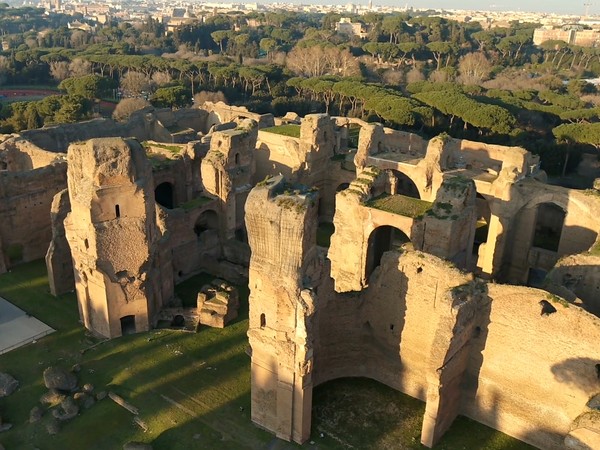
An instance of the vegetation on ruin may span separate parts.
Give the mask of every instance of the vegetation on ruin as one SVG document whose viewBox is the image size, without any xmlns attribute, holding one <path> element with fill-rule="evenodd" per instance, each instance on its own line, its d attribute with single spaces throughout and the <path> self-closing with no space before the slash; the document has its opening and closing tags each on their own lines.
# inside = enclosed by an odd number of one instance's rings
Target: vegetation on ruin
<svg viewBox="0 0 600 450">
<path fill-rule="evenodd" d="M 0 400 L 3 422 L 13 424 L 13 428 L 0 436 L 0 442 L 7 448 L 78 448 L 90 450 L 119 449 L 127 441 L 151 442 L 155 450 L 184 450 L 192 447 L 228 449 L 277 447 L 282 450 L 291 450 L 301 446 L 277 440 L 274 436 L 252 425 L 250 418 L 250 359 L 247 354 L 248 287 L 240 287 L 240 317 L 224 329 L 203 328 L 199 333 L 162 329 L 115 339 L 90 347 L 101 342 L 88 334 L 80 324 L 74 293 L 56 298 L 49 294 L 44 261 L 37 261 L 15 267 L 11 272 L 0 276 L 0 295 L 58 330 L 35 343 L 0 356 L 0 368 L 20 380 L 20 388 L 13 394 Z M 341 379 L 319 386 L 314 390 L 312 442 L 303 447 L 325 450 L 348 448 L 344 443 L 360 448 L 420 449 L 419 438 L 424 404 L 383 385 L 367 379 Z M 42 371 L 51 364 L 69 368 L 80 363 L 79 382 L 93 384 L 96 391 L 112 390 L 139 409 L 141 418 L 150 428 L 145 434 L 132 420 L 131 414 L 108 399 L 102 400 L 63 425 L 57 436 L 48 436 L 43 424 L 49 414 L 45 413 L 42 423 L 29 424 L 29 412 L 44 392 Z M 482 448 L 493 450 L 525 450 L 531 447 L 473 421 L 459 417 L 438 445 L 439 449 L 456 450 Z M 178 295 L 191 299 L 209 277 L 198 276 L 190 279 L 178 286 Z"/>
<path fill-rule="evenodd" d="M 600 256 L 600 241 L 598 241 L 590 248 L 589 253 L 592 256 Z"/>
<path fill-rule="evenodd" d="M 176 162 L 172 159 L 160 153 L 147 152 L 146 155 L 151 164 L 153 169 L 158 170 L 168 167 Z"/>
<path fill-rule="evenodd" d="M 570 306 L 569 302 L 563 298 L 551 293 L 546 293 L 546 298 L 554 303 L 557 303 L 566 308 Z"/>
<path fill-rule="evenodd" d="M 373 208 L 408 217 L 415 218 L 420 218 L 431 209 L 433 203 L 401 195 L 395 195 L 383 194 L 366 202 L 366 206 Z"/>
<path fill-rule="evenodd" d="M 284 125 L 276 126 L 272 127 L 262 128 L 261 131 L 266 132 L 273 133 L 285 136 L 296 138 L 300 138 L 300 126 L 293 124 L 288 124 Z"/>
<path fill-rule="evenodd" d="M 213 201 L 213 199 L 202 195 L 200 195 L 195 198 L 189 201 L 183 203 L 179 205 L 179 207 L 185 210 L 192 210 L 212 201 Z"/>
<path fill-rule="evenodd" d="M 182 150 L 182 146 L 175 145 L 171 145 L 155 142 L 151 142 L 145 141 L 141 143 L 143 144 L 142 145 L 145 149 L 150 150 L 153 148 L 158 148 L 168 150 L 172 155 L 176 155 L 180 154 Z"/>
</svg>

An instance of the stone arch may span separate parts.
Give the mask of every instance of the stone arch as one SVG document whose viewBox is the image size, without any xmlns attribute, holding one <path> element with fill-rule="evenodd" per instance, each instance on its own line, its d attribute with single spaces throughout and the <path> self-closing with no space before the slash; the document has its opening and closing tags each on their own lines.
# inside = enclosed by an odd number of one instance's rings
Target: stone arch
<svg viewBox="0 0 600 450">
<path fill-rule="evenodd" d="M 394 169 L 388 169 L 388 183 L 386 183 L 386 192 L 393 196 L 398 194 L 413 198 L 420 199 L 420 192 L 416 184 L 409 176 L 402 172 Z"/>
<path fill-rule="evenodd" d="M 555 203 L 551 202 L 545 202 L 536 204 L 536 211 L 535 224 L 533 229 L 532 246 L 555 252 L 558 252 L 566 216 L 566 210 Z"/>
<path fill-rule="evenodd" d="M 128 315 L 120 318 L 121 334 L 124 335 L 135 334 L 136 332 L 135 315 Z"/>
<path fill-rule="evenodd" d="M 174 193 L 174 187 L 172 183 L 168 182 L 164 182 L 157 185 L 154 192 L 155 194 L 155 201 L 160 205 L 168 209 L 172 209 L 176 206 L 175 202 Z"/>
<path fill-rule="evenodd" d="M 350 184 L 348 183 L 342 183 L 336 187 L 336 193 L 346 189 L 349 188 Z"/>
<path fill-rule="evenodd" d="M 365 279 L 368 281 L 375 268 L 379 266 L 383 255 L 387 251 L 400 249 L 402 245 L 411 241 L 406 233 L 398 228 L 390 225 L 383 225 L 375 228 L 369 234 L 366 257 L 365 268 Z"/>
<path fill-rule="evenodd" d="M 491 209 L 488 200 L 482 194 L 478 193 L 476 195 L 476 202 L 477 220 L 472 252 L 475 257 L 474 261 L 477 261 L 476 257 L 478 256 L 479 247 L 483 244 L 487 242 L 491 217 Z"/>
<path fill-rule="evenodd" d="M 206 132 L 208 133 L 209 130 L 215 125 L 217 125 L 223 123 L 223 121 L 219 114 L 215 111 L 210 111 L 207 118 L 206 123 Z"/>
<path fill-rule="evenodd" d="M 596 239 L 598 231 L 595 218 L 591 217 L 584 204 L 580 204 L 567 193 L 546 192 L 532 199 L 516 212 L 510 228 L 507 248 L 502 259 L 502 271 L 500 279 L 511 283 L 538 286 L 561 256 L 580 253 L 589 249 Z"/>
<path fill-rule="evenodd" d="M 214 230 L 218 229 L 219 222 L 217 213 L 213 210 L 209 209 L 199 215 L 195 222 L 194 229 L 195 234 L 199 237 L 204 232 L 210 230 Z"/>
</svg>

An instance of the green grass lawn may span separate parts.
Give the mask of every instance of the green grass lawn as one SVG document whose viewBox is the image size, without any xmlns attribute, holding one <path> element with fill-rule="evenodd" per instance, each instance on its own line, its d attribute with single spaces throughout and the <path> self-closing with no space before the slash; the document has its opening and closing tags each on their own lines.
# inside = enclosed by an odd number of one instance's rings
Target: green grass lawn
<svg viewBox="0 0 600 450">
<path fill-rule="evenodd" d="M 165 329 L 119 338 L 88 348 L 99 341 L 88 335 L 78 321 L 76 300 L 73 294 L 55 298 L 49 294 L 43 260 L 15 267 L 10 273 L 0 275 L 0 295 L 51 326 L 58 331 L 34 343 L 0 356 L 0 370 L 10 373 L 20 381 L 20 389 L 8 397 L 0 399 L 0 412 L 3 420 L 14 425 L 10 431 L 0 434 L 0 442 L 8 449 L 57 449 L 114 450 L 131 440 L 151 442 L 155 450 L 222 449 L 293 449 L 301 446 L 285 443 L 252 425 L 250 418 L 250 361 L 245 352 L 247 347 L 248 289 L 240 288 L 240 317 L 225 329 L 202 328 L 199 334 Z M 315 388 L 313 407 L 313 435 L 304 448 L 319 449 L 358 448 L 389 449 L 421 448 L 418 437 L 424 408 L 423 403 L 370 380 L 343 378 Z M 130 413 L 106 398 L 72 420 L 63 424 L 59 435 L 49 437 L 43 423 L 28 424 L 29 411 L 45 391 L 42 380 L 42 371 L 51 364 L 69 368 L 76 363 L 81 365 L 79 384 L 92 383 L 98 391 L 111 389 L 139 409 L 141 418 L 149 427 L 146 433 L 134 423 Z M 520 442 L 464 418 L 459 418 L 437 448 L 450 450 L 475 449 L 514 450 L 529 448 Z M 195 282 L 198 289 L 207 281 L 204 276 L 189 279 L 178 287 L 178 294 L 183 297 L 193 296 Z M 49 420 L 47 412 L 42 421 Z"/>
<path fill-rule="evenodd" d="M 422 217 L 432 207 L 432 203 L 422 200 L 409 197 L 402 195 L 395 195 L 383 194 L 365 203 L 367 206 L 396 214 L 414 218 Z"/>
<path fill-rule="evenodd" d="M 296 138 L 300 138 L 300 125 L 290 124 L 285 124 L 285 125 L 263 128 L 260 131 L 268 132 Z"/>
</svg>

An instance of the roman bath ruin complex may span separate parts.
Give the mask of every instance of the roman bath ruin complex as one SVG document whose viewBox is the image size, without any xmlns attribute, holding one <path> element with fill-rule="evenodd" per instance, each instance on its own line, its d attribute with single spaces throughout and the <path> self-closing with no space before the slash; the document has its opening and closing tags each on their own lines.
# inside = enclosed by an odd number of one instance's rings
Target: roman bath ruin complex
<svg viewBox="0 0 600 450">
<path fill-rule="evenodd" d="M 317 114 L 276 118 L 219 103 L 206 103 L 200 108 L 175 110 L 143 109 L 125 123 L 102 119 L 2 136 L 0 149 L 0 274 L 23 262 L 46 257 L 51 292 L 56 295 L 76 290 L 81 320 L 92 333 L 109 338 L 154 328 L 161 310 L 176 305 L 174 286 L 199 272 L 207 272 L 233 284 L 249 284 L 252 421 L 282 439 L 303 443 L 310 437 L 313 387 L 339 377 L 368 377 L 426 402 L 421 442 L 433 447 L 458 415 L 464 415 L 543 449 L 600 449 L 600 189 L 575 190 L 548 184 L 537 157 L 524 149 L 459 140 L 443 134 L 430 140 L 361 120 Z M 202 293 L 204 311 L 220 310 Z M 235 316 L 227 310 L 217 324 Z"/>
</svg>

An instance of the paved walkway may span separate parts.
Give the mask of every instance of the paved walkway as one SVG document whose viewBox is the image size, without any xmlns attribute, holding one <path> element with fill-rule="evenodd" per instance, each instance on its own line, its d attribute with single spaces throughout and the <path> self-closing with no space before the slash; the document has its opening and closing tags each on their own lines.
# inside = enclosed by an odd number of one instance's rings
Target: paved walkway
<svg viewBox="0 0 600 450">
<path fill-rule="evenodd" d="M 2 354 L 31 342 L 55 331 L 55 330 L 45 324 L 34 317 L 29 315 L 8 301 L 0 297 L 0 354 Z"/>
</svg>

